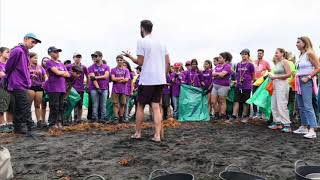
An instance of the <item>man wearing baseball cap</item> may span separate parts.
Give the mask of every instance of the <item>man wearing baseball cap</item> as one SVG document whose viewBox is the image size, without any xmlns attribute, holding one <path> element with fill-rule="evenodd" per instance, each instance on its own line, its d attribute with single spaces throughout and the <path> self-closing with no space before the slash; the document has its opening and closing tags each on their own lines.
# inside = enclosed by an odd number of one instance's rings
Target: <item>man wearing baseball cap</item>
<svg viewBox="0 0 320 180">
<path fill-rule="evenodd" d="M 31 86 L 31 83 L 29 67 L 29 49 L 31 49 L 37 44 L 42 42 L 39 39 L 34 33 L 29 33 L 24 36 L 23 42 L 12 49 L 10 56 L 7 62 L 5 67 L 6 71 L 6 76 L 5 80 L 7 83 L 7 89 L 12 93 L 14 108 L 14 118 L 13 120 L 15 133 L 31 135 L 31 130 L 33 123 L 31 113 L 31 106 L 29 102 L 27 94 L 28 90 Z M 23 124 L 26 123 L 27 127 L 27 131 L 23 130 Z"/>
<path fill-rule="evenodd" d="M 83 56 L 79 53 L 75 52 L 73 55 L 73 57 L 74 63 L 67 66 L 68 71 L 71 72 L 73 67 L 76 66 L 77 66 L 82 70 L 81 73 L 80 77 L 76 79 L 74 83 L 73 82 L 73 87 L 78 93 L 81 97 L 81 100 L 78 104 L 74 110 L 74 123 L 78 123 L 81 121 L 82 115 L 83 97 L 85 89 L 84 81 L 84 77 L 86 77 L 87 80 L 88 78 L 88 71 L 86 66 L 85 66 L 81 63 L 82 57 Z M 88 80 L 86 83 L 87 84 Z"/>
</svg>

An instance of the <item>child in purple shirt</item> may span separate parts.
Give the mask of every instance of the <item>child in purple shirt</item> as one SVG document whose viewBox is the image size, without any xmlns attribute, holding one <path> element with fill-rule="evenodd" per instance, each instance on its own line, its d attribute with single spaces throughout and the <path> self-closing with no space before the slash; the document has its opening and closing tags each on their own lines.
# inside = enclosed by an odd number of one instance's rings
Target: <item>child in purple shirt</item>
<svg viewBox="0 0 320 180">
<path fill-rule="evenodd" d="M 168 109 L 170 105 L 170 97 L 171 87 L 169 81 L 170 83 L 170 77 L 169 72 L 166 76 L 167 84 L 164 85 L 162 93 L 161 105 L 162 109 L 163 117 L 164 120 L 168 119 Z"/>
<path fill-rule="evenodd" d="M 206 92 L 208 95 L 208 108 L 210 115 L 211 113 L 211 98 L 210 94 L 212 87 L 212 62 L 209 60 L 205 60 L 204 65 L 204 70 L 201 74 L 201 84 L 203 88 Z"/>
<path fill-rule="evenodd" d="M 194 60 L 191 60 L 191 69 L 186 72 L 185 75 L 185 82 L 186 84 L 191 86 L 200 88 L 201 86 L 201 75 L 202 77 L 201 73 L 198 68 L 198 63 L 196 59 L 192 59 Z"/>
<path fill-rule="evenodd" d="M 48 73 L 48 79 L 45 83 L 44 88 L 48 94 L 49 100 L 49 106 L 50 110 L 49 117 L 49 127 L 58 128 L 62 129 L 62 126 L 64 118 L 64 95 L 66 91 L 66 78 L 70 77 L 70 75 L 63 63 L 59 60 L 59 53 L 63 51 L 53 46 L 48 48 L 48 53 L 51 58 L 46 64 L 46 66 Z"/>
<path fill-rule="evenodd" d="M 129 115 L 130 115 L 131 110 L 129 106 L 130 102 L 129 101 L 134 98 L 133 95 L 134 88 L 135 84 L 134 84 L 133 80 L 135 76 L 134 70 L 133 72 L 131 68 L 131 67 L 128 61 L 124 61 L 124 67 L 125 67 L 129 70 L 130 74 L 130 76 L 129 80 L 126 84 L 126 94 L 128 99 L 126 104 L 125 111 L 125 116 L 124 114 L 125 121 L 129 121 L 130 117 Z"/>
<path fill-rule="evenodd" d="M 127 82 L 128 82 L 130 78 L 130 74 L 129 70 L 125 67 L 123 66 L 124 62 L 123 55 L 116 56 L 117 66 L 111 70 L 111 76 L 113 83 L 112 94 L 111 96 L 113 104 L 114 117 L 114 121 L 115 123 L 126 121 L 126 119 L 124 119 L 125 107 L 127 100 L 127 95 L 126 97 L 127 91 Z"/>
<path fill-rule="evenodd" d="M 47 80 L 47 76 L 46 72 L 42 66 L 37 64 L 38 57 L 36 53 L 31 52 L 29 55 L 30 59 L 30 66 L 29 66 L 32 84 L 32 85 L 28 93 L 29 98 L 32 104 L 33 101 L 34 103 L 35 112 L 37 123 L 37 127 L 41 128 L 46 126 L 44 119 L 41 119 L 41 111 L 40 106 L 42 101 L 43 95 L 43 85 L 46 80 Z"/>
<path fill-rule="evenodd" d="M 74 122 L 77 123 L 81 122 L 82 115 L 83 97 L 84 97 L 85 85 L 85 84 L 84 80 L 85 76 L 88 82 L 88 72 L 87 67 L 82 64 L 81 65 L 82 55 L 79 53 L 74 53 L 73 57 L 74 63 L 70 65 L 67 66 L 68 71 L 70 72 L 73 66 L 76 65 L 80 67 L 82 69 L 80 77 L 78 78 L 77 79 L 73 85 L 73 88 L 77 91 L 81 98 L 81 99 L 77 105 L 74 110 Z"/>
<path fill-rule="evenodd" d="M 236 119 L 238 115 L 239 105 L 243 105 L 243 110 L 242 117 L 244 122 L 246 122 L 249 116 L 249 105 L 245 102 L 250 98 L 253 82 L 255 78 L 255 72 L 254 65 L 250 62 L 249 58 L 250 56 L 250 52 L 247 48 L 241 51 L 241 53 L 242 61 L 236 65 L 236 81 L 237 85 L 236 86 L 235 97 L 235 101 L 233 111 L 232 119 Z"/>
<path fill-rule="evenodd" d="M 184 75 L 182 71 L 182 63 L 175 63 L 174 66 L 174 73 L 173 71 L 170 75 L 170 80 L 172 96 L 173 113 L 173 117 L 176 119 L 178 119 L 178 111 L 179 97 L 181 84 L 184 83 Z"/>
</svg>

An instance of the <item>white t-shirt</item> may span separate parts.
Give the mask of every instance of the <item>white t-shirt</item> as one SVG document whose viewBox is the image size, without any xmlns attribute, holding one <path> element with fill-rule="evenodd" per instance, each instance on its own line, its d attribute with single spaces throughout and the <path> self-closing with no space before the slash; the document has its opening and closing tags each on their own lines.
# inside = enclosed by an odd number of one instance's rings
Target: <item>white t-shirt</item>
<svg viewBox="0 0 320 180">
<path fill-rule="evenodd" d="M 145 56 L 144 57 L 144 62 L 142 66 L 142 70 L 140 76 L 139 84 L 142 85 L 159 85 L 166 84 L 166 64 L 165 57 L 168 53 L 166 47 L 163 45 L 157 40 L 153 39 L 151 35 L 148 35 L 144 37 L 146 38 L 139 39 L 137 43 L 137 55 Z"/>
</svg>

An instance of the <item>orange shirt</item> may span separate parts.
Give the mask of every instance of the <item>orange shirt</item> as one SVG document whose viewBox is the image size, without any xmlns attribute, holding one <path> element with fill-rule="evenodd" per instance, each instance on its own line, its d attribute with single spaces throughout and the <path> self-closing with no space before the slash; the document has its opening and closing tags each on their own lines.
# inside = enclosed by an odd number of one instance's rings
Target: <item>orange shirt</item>
<svg viewBox="0 0 320 180">
<path fill-rule="evenodd" d="M 270 65 L 268 61 L 267 63 L 267 61 L 262 59 L 263 60 L 256 60 L 254 61 L 255 71 L 255 78 L 257 79 L 263 76 L 265 72 L 270 71 L 271 71 Z"/>
</svg>

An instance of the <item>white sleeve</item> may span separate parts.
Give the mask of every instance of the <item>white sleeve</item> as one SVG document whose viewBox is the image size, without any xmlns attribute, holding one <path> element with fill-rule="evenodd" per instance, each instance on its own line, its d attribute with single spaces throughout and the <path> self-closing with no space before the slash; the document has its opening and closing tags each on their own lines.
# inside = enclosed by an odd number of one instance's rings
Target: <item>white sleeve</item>
<svg viewBox="0 0 320 180">
<path fill-rule="evenodd" d="M 137 45 L 136 54 L 138 55 L 145 56 L 144 47 L 143 48 L 143 43 L 142 39 L 140 39 L 137 41 Z"/>
</svg>

